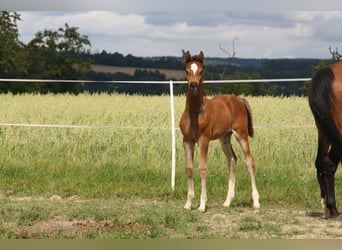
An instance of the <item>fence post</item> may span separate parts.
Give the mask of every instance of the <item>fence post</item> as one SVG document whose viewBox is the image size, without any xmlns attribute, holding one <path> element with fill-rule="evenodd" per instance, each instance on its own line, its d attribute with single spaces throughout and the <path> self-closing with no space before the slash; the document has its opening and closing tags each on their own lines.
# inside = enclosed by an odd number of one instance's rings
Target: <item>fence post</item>
<svg viewBox="0 0 342 250">
<path fill-rule="evenodd" d="M 172 140 L 171 149 L 172 153 L 171 166 L 172 167 L 171 174 L 171 186 L 173 191 L 174 191 L 175 185 L 175 172 L 176 154 L 176 145 L 175 130 L 175 126 L 174 107 L 174 101 L 173 86 L 173 82 L 171 79 L 169 83 L 170 85 L 170 100 L 171 118 L 171 132 Z"/>
</svg>

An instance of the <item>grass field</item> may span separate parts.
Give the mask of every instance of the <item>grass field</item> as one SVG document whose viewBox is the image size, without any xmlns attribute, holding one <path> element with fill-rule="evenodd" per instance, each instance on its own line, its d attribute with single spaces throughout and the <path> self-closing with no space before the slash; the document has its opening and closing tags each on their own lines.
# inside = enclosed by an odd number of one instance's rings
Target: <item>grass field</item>
<svg viewBox="0 0 342 250">
<path fill-rule="evenodd" d="M 250 181 L 240 151 L 234 139 L 234 144 L 238 157 L 236 196 L 230 209 L 221 208 L 227 192 L 227 170 L 225 160 L 218 141 L 211 141 L 208 160 L 208 212 L 200 215 L 197 211 L 183 211 L 186 194 L 186 183 L 181 133 L 177 129 L 176 191 L 171 191 L 171 158 L 170 105 L 168 96 L 89 95 L 7 95 L 0 95 L 0 123 L 64 124 L 73 125 L 116 126 L 116 128 L 72 128 L 0 127 L 0 238 L 244 238 L 342 238 L 342 228 L 337 222 L 320 220 L 319 190 L 315 175 L 314 161 L 316 150 L 316 129 L 306 99 L 298 97 L 247 97 L 253 112 L 256 137 L 249 139 L 257 170 L 256 178 L 262 210 L 255 214 L 252 209 Z M 175 101 L 175 113 L 177 123 L 184 108 L 185 96 L 176 96 Z M 337 204 L 341 207 L 341 176 L 338 171 L 336 181 Z M 199 179 L 196 173 L 195 183 L 197 195 L 195 205 L 199 202 Z M 301 128 L 291 128 L 287 126 L 298 126 Z"/>
</svg>

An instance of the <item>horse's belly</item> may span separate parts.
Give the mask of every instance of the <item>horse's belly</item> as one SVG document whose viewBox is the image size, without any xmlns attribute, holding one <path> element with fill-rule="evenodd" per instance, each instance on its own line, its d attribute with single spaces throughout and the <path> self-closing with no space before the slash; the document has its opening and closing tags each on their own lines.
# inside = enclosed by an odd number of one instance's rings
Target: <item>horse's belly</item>
<svg viewBox="0 0 342 250">
<path fill-rule="evenodd" d="M 231 131 L 228 126 L 224 126 L 226 127 L 213 127 L 211 131 L 211 139 L 214 140 L 220 138 Z"/>
</svg>

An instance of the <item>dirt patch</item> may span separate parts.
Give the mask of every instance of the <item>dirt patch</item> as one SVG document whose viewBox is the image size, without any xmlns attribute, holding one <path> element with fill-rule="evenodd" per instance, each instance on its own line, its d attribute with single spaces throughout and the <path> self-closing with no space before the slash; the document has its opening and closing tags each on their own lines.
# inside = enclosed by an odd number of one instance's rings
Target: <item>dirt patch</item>
<svg viewBox="0 0 342 250">
<path fill-rule="evenodd" d="M 68 197 L 63 197 L 59 195 L 55 194 L 52 195 L 48 197 L 42 196 L 37 196 L 33 197 L 31 196 L 13 197 L 11 196 L 12 192 L 11 190 L 4 192 L 5 195 L 1 195 L 0 193 L 0 199 L 8 198 L 9 199 L 13 201 L 23 202 L 26 201 L 44 201 L 48 200 L 53 201 L 79 201 L 81 202 L 86 200 L 81 199 L 76 195 L 75 195 Z"/>
<path fill-rule="evenodd" d="M 270 239 L 274 238 L 291 239 L 342 239 L 342 227 L 341 220 L 333 220 L 335 219 L 326 220 L 321 218 L 322 212 L 311 212 L 294 210 L 276 209 L 265 209 L 258 212 L 254 212 L 250 209 L 238 209 L 235 212 L 233 207 L 228 213 L 208 213 L 205 220 L 208 227 L 218 235 L 222 235 L 222 238 L 239 238 L 248 239 L 252 238 L 259 239 Z"/>
<path fill-rule="evenodd" d="M 147 228 L 142 225 L 134 222 L 130 222 L 125 224 L 115 224 L 109 221 L 84 220 L 80 220 L 66 221 L 62 219 L 58 218 L 54 218 L 46 221 L 40 221 L 27 226 L 17 226 L 12 223 L 4 224 L 5 228 L 14 232 L 15 234 L 25 236 L 23 237 L 31 239 L 47 237 L 48 238 L 55 237 L 58 235 L 64 235 L 73 238 L 85 233 L 95 231 L 98 233 L 102 233 L 107 231 L 129 233 L 138 232 Z"/>
<path fill-rule="evenodd" d="M 62 197 L 58 195 L 53 195 L 48 197 L 3 197 L 2 204 L 3 221 L 0 225 L 0 232 L 6 238 L 28 238 L 32 239 L 41 238 L 134 238 L 176 238 L 183 239 L 190 238 L 197 239 L 202 238 L 227 239 L 342 239 L 342 225 L 341 220 L 325 220 L 321 218 L 321 211 L 306 211 L 294 208 L 272 208 L 262 207 L 260 211 L 254 211 L 250 205 L 239 205 L 224 209 L 220 204 L 212 204 L 205 213 L 200 213 L 195 210 L 185 212 L 182 208 L 183 202 L 176 200 L 171 201 L 140 199 L 129 200 L 117 198 L 108 200 L 84 200 L 77 196 L 69 197 Z"/>
</svg>

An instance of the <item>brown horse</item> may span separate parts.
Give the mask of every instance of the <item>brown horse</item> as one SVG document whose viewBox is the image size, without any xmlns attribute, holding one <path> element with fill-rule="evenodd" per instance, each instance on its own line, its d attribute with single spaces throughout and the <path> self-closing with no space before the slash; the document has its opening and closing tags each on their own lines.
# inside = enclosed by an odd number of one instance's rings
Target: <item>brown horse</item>
<svg viewBox="0 0 342 250">
<path fill-rule="evenodd" d="M 251 178 L 252 190 L 253 206 L 256 210 L 260 208 L 259 197 L 255 181 L 255 169 L 248 141 L 248 135 L 253 136 L 253 131 L 251 111 L 247 101 L 232 95 L 219 95 L 214 97 L 210 100 L 204 97 L 202 76 L 204 56 L 202 50 L 199 55 L 192 57 L 188 50 L 185 55 L 186 70 L 188 86 L 185 109 L 180 121 L 180 126 L 183 136 L 183 145 L 185 150 L 186 164 L 186 170 L 188 186 L 187 201 L 183 209 L 191 209 L 194 196 L 193 169 L 194 148 L 196 143 L 199 145 L 200 153 L 199 172 L 201 180 L 201 193 L 199 211 L 205 212 L 207 197 L 206 191 L 207 163 L 207 157 L 209 142 L 210 140 L 219 139 L 226 157 L 229 170 L 228 192 L 226 200 L 222 206 L 229 207 L 235 194 L 235 171 L 237 159 L 231 144 L 231 135 L 233 134 L 239 143 L 245 155 L 247 168 Z"/>
<path fill-rule="evenodd" d="M 317 177 L 321 193 L 321 201 L 324 211 L 323 218 L 334 218 L 340 215 L 336 207 L 334 180 L 335 173 L 338 165 L 342 158 L 342 63 L 336 63 L 323 68 L 319 70 L 313 75 L 308 94 L 309 102 L 316 124 L 318 131 L 318 148 L 315 163 L 317 171 Z"/>
</svg>

